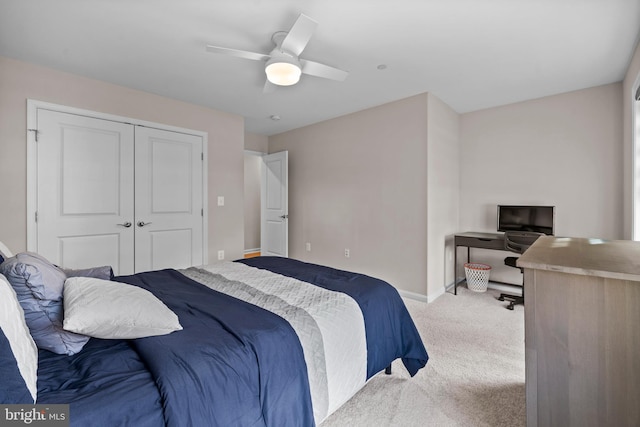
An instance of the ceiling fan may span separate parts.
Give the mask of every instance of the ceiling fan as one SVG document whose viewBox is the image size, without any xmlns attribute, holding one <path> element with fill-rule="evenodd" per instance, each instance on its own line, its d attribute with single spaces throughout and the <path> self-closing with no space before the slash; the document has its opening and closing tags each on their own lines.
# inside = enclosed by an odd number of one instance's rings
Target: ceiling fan
<svg viewBox="0 0 640 427">
<path fill-rule="evenodd" d="M 257 53 L 229 48 L 207 45 L 206 50 L 213 53 L 222 54 L 258 61 L 265 61 L 265 71 L 267 78 L 264 89 L 265 92 L 271 92 L 276 86 L 290 86 L 298 83 L 301 74 L 303 74 L 340 81 L 344 81 L 348 75 L 348 72 L 320 63 L 299 58 L 309 41 L 317 25 L 316 21 L 301 13 L 289 31 L 280 31 L 273 34 L 272 38 L 275 48 L 268 54 Z"/>
</svg>

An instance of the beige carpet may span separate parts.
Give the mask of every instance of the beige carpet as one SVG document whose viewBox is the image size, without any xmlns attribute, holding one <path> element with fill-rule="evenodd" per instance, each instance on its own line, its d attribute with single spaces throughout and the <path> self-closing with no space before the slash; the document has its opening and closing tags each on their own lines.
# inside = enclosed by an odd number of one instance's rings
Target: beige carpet
<svg viewBox="0 0 640 427">
<path fill-rule="evenodd" d="M 489 427 L 506 426 L 510 427 L 525 426 L 524 306 L 518 306 L 512 311 L 505 309 L 506 303 L 497 300 L 499 292 L 490 290 L 486 293 L 474 293 L 464 287 L 458 289 L 458 295 L 444 294 L 431 304 L 405 299 L 406 304 L 420 332 L 430 357 L 429 364 L 411 379 L 400 361 L 394 362 L 392 375 L 377 375 L 347 403 L 322 423 L 322 427 L 385 426 L 458 426 Z"/>
</svg>

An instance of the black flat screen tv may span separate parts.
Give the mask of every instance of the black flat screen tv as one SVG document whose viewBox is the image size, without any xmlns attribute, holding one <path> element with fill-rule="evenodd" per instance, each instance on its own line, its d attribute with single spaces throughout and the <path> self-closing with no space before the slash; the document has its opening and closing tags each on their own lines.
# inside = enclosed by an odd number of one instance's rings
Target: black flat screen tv
<svg viewBox="0 0 640 427">
<path fill-rule="evenodd" d="M 509 231 L 530 231 L 542 233 L 549 235 L 554 235 L 555 210 L 555 206 L 537 206 L 515 205 L 498 205 L 497 220 L 498 218 L 498 231 L 502 232 Z"/>
</svg>

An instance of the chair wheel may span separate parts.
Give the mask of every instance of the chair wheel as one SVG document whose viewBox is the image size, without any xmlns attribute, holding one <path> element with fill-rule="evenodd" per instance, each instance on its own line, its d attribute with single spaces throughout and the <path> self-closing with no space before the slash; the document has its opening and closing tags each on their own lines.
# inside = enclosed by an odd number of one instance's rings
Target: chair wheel
<svg viewBox="0 0 640 427">
<path fill-rule="evenodd" d="M 511 304 L 506 307 L 506 308 L 510 310 L 514 310 L 514 306 L 515 305 Z"/>
<path fill-rule="evenodd" d="M 504 299 L 505 301 L 504 296 L 500 295 L 502 296 L 499 296 L 498 300 L 500 301 L 504 301 Z"/>
</svg>

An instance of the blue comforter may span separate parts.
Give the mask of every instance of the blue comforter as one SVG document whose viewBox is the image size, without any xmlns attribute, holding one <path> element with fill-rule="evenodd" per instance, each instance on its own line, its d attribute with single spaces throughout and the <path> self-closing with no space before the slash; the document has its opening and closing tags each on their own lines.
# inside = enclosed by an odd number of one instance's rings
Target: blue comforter
<svg viewBox="0 0 640 427">
<path fill-rule="evenodd" d="M 38 404 L 70 404 L 70 421 L 72 426 L 124 426 L 151 427 L 164 426 L 164 421 L 161 398 L 152 376 L 135 350 L 130 346 L 130 342 L 119 340 L 104 340 L 92 338 L 79 353 L 72 356 L 56 354 L 46 350 L 39 350 L 38 383 Z"/>
<path fill-rule="evenodd" d="M 292 327 L 281 317 L 253 305 L 210 289 L 172 269 L 118 277 L 114 279 L 149 290 L 178 315 L 184 330 L 167 335 L 128 341 L 92 339 L 81 352 L 73 356 L 59 356 L 44 350 L 40 352 L 39 395 L 38 403 L 71 403 L 71 425 L 205 426 L 313 426 L 314 422 L 305 361 L 300 343 Z M 426 364 L 428 357 L 413 323 L 397 292 L 388 284 L 369 277 L 278 258 L 259 258 L 242 262 L 348 294 L 356 300 L 364 313 L 368 354 L 368 378 L 386 367 L 400 356 L 411 375 Z"/>
<path fill-rule="evenodd" d="M 263 309 L 207 288 L 174 270 L 166 270 L 120 277 L 116 280 L 135 285 L 150 291 L 178 315 L 184 330 L 167 335 L 135 340 L 133 344 L 153 375 L 165 403 L 164 414 L 168 426 L 201 425 L 236 426 L 310 426 L 314 424 L 306 367 L 301 346 L 293 329 L 284 319 Z"/>
</svg>

